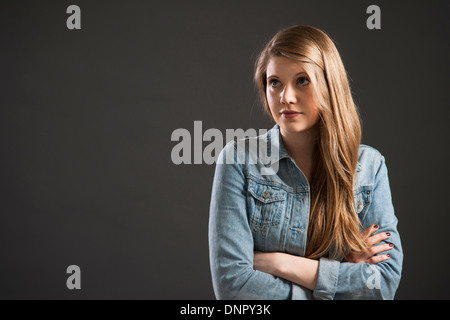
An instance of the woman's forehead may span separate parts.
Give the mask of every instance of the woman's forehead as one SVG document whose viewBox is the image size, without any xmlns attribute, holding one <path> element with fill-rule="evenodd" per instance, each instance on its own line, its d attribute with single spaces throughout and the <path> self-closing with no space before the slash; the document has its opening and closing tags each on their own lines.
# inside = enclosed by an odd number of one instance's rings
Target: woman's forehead
<svg viewBox="0 0 450 320">
<path fill-rule="evenodd" d="M 266 70 L 267 77 L 273 76 L 288 75 L 294 76 L 303 73 L 307 73 L 302 62 L 280 56 L 270 57 L 267 67 L 267 72 Z"/>
</svg>

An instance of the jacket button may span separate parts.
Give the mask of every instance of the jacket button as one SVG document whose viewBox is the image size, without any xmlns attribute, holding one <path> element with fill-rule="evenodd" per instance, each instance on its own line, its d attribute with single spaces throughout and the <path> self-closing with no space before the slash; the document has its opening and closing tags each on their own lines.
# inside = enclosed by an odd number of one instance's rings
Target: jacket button
<svg viewBox="0 0 450 320">
<path fill-rule="evenodd" d="M 264 199 L 267 199 L 270 195 L 270 193 L 267 189 L 262 195 Z"/>
</svg>

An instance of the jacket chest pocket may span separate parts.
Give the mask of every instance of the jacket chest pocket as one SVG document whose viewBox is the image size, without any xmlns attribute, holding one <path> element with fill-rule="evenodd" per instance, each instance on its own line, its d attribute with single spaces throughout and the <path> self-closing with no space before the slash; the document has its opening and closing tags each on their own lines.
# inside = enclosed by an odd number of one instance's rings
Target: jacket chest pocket
<svg viewBox="0 0 450 320">
<path fill-rule="evenodd" d="M 286 204 L 287 192 L 278 187 L 253 181 L 251 178 L 249 181 L 248 188 L 249 196 L 247 197 L 249 212 L 249 218 L 253 231 L 266 231 L 271 227 L 279 225 Z"/>
<path fill-rule="evenodd" d="M 356 212 L 361 220 L 365 214 L 366 211 L 371 202 L 372 196 L 372 187 L 364 187 L 360 186 L 359 192 L 354 194 Z"/>
</svg>

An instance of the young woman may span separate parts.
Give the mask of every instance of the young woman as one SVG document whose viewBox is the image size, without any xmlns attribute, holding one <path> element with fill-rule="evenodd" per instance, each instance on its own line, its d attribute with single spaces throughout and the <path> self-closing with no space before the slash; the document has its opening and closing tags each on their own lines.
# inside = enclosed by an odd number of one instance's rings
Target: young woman
<svg viewBox="0 0 450 320">
<path fill-rule="evenodd" d="M 211 270 L 215 294 L 218 299 L 393 299 L 400 280 L 403 255 L 392 202 L 385 159 L 376 149 L 361 144 L 361 128 L 359 115 L 352 98 L 345 69 L 335 45 L 324 32 L 309 26 L 294 26 L 278 32 L 261 53 L 256 65 L 255 80 L 265 109 L 275 122 L 275 126 L 264 135 L 228 143 L 219 156 L 215 172 L 210 209 L 209 237 Z M 250 145 L 256 139 L 259 145 L 270 145 L 271 151 L 258 153 L 257 161 L 249 161 L 255 153 Z M 271 174 L 263 171 L 271 167 Z M 249 148 L 238 148 L 242 143 Z M 271 153 L 269 164 L 266 156 Z"/>
</svg>

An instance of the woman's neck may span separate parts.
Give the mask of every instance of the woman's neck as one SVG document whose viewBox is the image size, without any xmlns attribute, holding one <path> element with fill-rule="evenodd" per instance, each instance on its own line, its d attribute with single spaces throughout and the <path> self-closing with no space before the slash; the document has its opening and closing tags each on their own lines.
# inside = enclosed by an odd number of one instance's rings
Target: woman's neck
<svg viewBox="0 0 450 320">
<path fill-rule="evenodd" d="M 287 152 L 291 156 L 298 166 L 306 176 L 309 182 L 311 178 L 314 165 L 313 161 L 314 151 L 317 146 L 318 139 L 319 133 L 319 129 L 317 125 L 309 130 L 298 133 L 286 132 L 280 128 L 280 132 L 282 140 Z"/>
<path fill-rule="evenodd" d="M 314 150 L 317 144 L 319 134 L 318 125 L 308 130 L 298 133 L 287 132 L 280 128 L 280 132 L 282 139 L 284 145 L 289 155 L 294 158 L 304 158 L 302 157 L 310 158 L 312 157 Z"/>
</svg>

